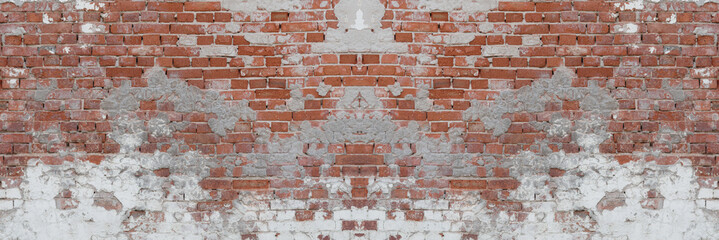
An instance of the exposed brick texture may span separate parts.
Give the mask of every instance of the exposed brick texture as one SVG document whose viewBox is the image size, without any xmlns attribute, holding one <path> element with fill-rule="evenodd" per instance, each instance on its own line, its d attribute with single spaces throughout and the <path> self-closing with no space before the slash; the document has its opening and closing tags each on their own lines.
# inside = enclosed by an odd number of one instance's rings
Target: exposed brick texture
<svg viewBox="0 0 719 240">
<path fill-rule="evenodd" d="M 719 54 L 719 4 L 688 1 L 518 1 L 358 0 L 355 7 L 351 0 L 253 1 L 182 1 L 71 1 L 17 1 L 0 4 L 0 239 L 102 239 L 127 236 L 131 239 L 349 239 L 593 239 L 719 239 Z M 53 222 L 39 228 L 38 219 Z"/>
</svg>

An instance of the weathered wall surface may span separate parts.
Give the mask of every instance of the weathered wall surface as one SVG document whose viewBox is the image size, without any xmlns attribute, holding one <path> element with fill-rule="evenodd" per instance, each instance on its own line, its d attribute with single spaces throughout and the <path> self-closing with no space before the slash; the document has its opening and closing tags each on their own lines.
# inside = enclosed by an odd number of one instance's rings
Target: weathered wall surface
<svg viewBox="0 0 719 240">
<path fill-rule="evenodd" d="M 712 1 L 565 1 L 421 0 L 271 0 L 173 1 L 1 0 L 0 9 L 0 239 L 588 239 L 719 239 L 719 57 L 718 53 L 719 5 Z"/>
</svg>

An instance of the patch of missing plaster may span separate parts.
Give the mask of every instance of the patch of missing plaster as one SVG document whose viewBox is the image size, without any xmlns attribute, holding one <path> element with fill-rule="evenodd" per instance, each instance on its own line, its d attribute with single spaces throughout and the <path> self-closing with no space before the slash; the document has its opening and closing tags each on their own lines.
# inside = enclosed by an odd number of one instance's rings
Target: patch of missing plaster
<svg viewBox="0 0 719 240">
<path fill-rule="evenodd" d="M 662 89 L 665 89 L 671 96 L 674 101 L 677 102 L 685 101 L 686 100 L 686 96 L 681 82 L 679 84 L 675 85 L 672 86 L 669 81 L 669 80 L 663 80 L 662 83 Z"/>
<path fill-rule="evenodd" d="M 213 132 L 222 136 L 226 135 L 226 130 L 234 129 L 235 123 L 240 120 L 248 121 L 255 120 L 256 114 L 253 110 L 249 108 L 247 100 L 242 100 L 234 104 L 227 104 L 222 96 L 218 93 L 214 91 L 203 91 L 194 86 L 189 86 L 186 82 L 176 79 L 169 79 L 161 69 L 157 68 L 152 70 L 147 74 L 148 80 L 148 87 L 131 87 L 129 82 L 123 82 L 120 88 L 112 89 L 109 96 L 102 101 L 101 108 L 107 111 L 111 117 L 124 114 L 138 109 L 141 101 L 171 102 L 175 111 L 183 113 L 196 112 L 211 113 L 217 116 L 208 120 L 208 124 Z"/>
<path fill-rule="evenodd" d="M 395 84 L 391 85 L 389 85 L 385 88 L 394 96 L 398 96 L 402 94 L 403 89 L 400 84 L 399 82 L 395 82 Z"/>
<path fill-rule="evenodd" d="M 498 5 L 498 1 L 494 0 L 458 0 L 454 1 L 440 0 L 419 0 L 418 5 L 419 9 L 434 11 L 460 11 L 470 13 L 480 12 L 484 12 L 489 10 L 496 9 Z"/>
<path fill-rule="evenodd" d="M 501 135 L 507 131 L 511 124 L 511 120 L 502 116 L 507 113 L 513 113 L 526 111 L 532 113 L 541 112 L 545 110 L 545 105 L 550 102 L 556 102 L 560 103 L 565 100 L 570 101 L 579 101 L 582 110 L 603 114 L 608 114 L 613 110 L 618 108 L 618 102 L 611 96 L 609 91 L 598 87 L 595 82 L 590 83 L 590 87 L 571 87 L 571 81 L 575 74 L 571 70 L 564 68 L 558 68 L 552 78 L 548 79 L 543 79 L 533 82 L 532 85 L 525 86 L 516 91 L 508 91 L 500 92 L 493 103 L 483 103 L 477 100 L 471 100 L 472 106 L 463 113 L 463 117 L 465 121 L 473 121 L 478 119 L 482 121 L 487 129 L 492 129 L 495 136 Z"/>
<path fill-rule="evenodd" d="M 372 87 L 344 87 L 344 95 L 340 99 L 337 104 L 337 108 L 350 109 L 377 109 L 383 107 L 382 103 L 379 99 L 375 94 L 375 89 Z"/>
<path fill-rule="evenodd" d="M 325 84 L 324 82 L 320 82 L 320 83 L 316 90 L 320 96 L 326 96 L 331 90 L 332 92 L 333 87 L 330 85 Z"/>
<path fill-rule="evenodd" d="M 275 0 L 271 1 L 253 0 L 221 0 L 221 6 L 225 9 L 232 11 L 236 11 L 249 13 L 254 12 L 258 10 L 262 10 L 271 12 L 282 11 L 293 11 L 301 9 L 303 5 L 310 4 L 306 1 L 294 0 Z"/>
<path fill-rule="evenodd" d="M 385 13 L 384 5 L 378 0 L 341 0 L 334 8 L 334 12 L 339 21 L 338 28 L 328 28 L 325 35 L 325 42 L 313 44 L 311 49 L 316 52 L 407 52 L 408 48 L 407 44 L 394 42 L 394 32 L 389 28 L 382 28 L 380 21 Z"/>
</svg>

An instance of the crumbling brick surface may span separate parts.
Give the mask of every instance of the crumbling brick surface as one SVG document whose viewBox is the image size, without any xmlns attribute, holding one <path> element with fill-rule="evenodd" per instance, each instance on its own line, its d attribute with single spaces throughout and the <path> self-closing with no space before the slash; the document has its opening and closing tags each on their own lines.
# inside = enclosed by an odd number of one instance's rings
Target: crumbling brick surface
<svg viewBox="0 0 719 240">
<path fill-rule="evenodd" d="M 178 1 L 0 0 L 0 239 L 634 239 L 719 239 L 719 44 L 719 4 L 714 1 L 668 0 L 604 1 L 378 0 L 265 0 Z"/>
</svg>

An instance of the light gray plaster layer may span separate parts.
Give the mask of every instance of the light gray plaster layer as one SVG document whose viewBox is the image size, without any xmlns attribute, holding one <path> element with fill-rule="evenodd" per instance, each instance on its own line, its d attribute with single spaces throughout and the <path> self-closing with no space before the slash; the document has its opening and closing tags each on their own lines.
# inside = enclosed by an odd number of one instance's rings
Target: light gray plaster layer
<svg viewBox="0 0 719 240">
<path fill-rule="evenodd" d="M 518 57 L 520 54 L 519 50 L 519 46 L 499 45 L 488 45 L 482 47 L 482 56 L 487 57 Z"/>
<path fill-rule="evenodd" d="M 416 110 L 425 111 L 430 111 L 434 105 L 433 100 L 429 99 L 429 85 L 425 84 L 419 84 L 417 87 L 417 91 L 416 96 L 408 95 L 404 98 L 415 101 L 415 108 Z"/>
<path fill-rule="evenodd" d="M 399 82 L 395 82 L 395 84 L 391 85 L 389 85 L 386 87 L 389 92 L 394 96 L 398 96 L 402 94 L 403 89 L 400 84 Z"/>
<path fill-rule="evenodd" d="M 57 89 L 57 80 L 52 79 L 54 80 L 50 80 L 47 84 L 39 82 L 38 81 L 37 88 L 33 93 L 33 99 L 36 101 L 45 101 L 53 90 Z"/>
<path fill-rule="evenodd" d="M 675 85 L 671 85 L 669 81 L 670 80 L 663 80 L 662 83 L 662 89 L 665 89 L 671 96 L 673 100 L 678 102 L 686 100 L 686 96 L 681 82 L 679 84 Z"/>
<path fill-rule="evenodd" d="M 529 86 L 525 86 L 516 91 L 505 91 L 500 93 L 492 104 L 483 104 L 476 100 L 472 100 L 472 106 L 463 113 L 464 121 L 471 121 L 480 119 L 484 124 L 487 129 L 494 129 L 493 134 L 496 136 L 500 135 L 507 131 L 512 121 L 502 117 L 505 113 L 525 112 L 540 112 L 544 111 L 546 103 L 554 101 L 567 100 L 574 101 L 578 100 L 582 110 L 605 114 L 610 112 L 618 107 L 618 103 L 610 94 L 608 90 L 599 88 L 595 82 L 591 82 L 589 87 L 571 87 L 571 81 L 575 74 L 571 70 L 564 68 L 558 68 L 553 77 L 549 79 L 544 79 L 534 82 Z"/>
<path fill-rule="evenodd" d="M 302 93 L 301 85 L 297 84 L 294 84 L 290 86 L 291 91 L 290 92 L 291 99 L 287 100 L 286 105 L 289 111 L 297 111 L 304 110 L 304 104 L 306 100 L 310 100 L 315 98 L 311 95 L 303 96 Z"/>
<path fill-rule="evenodd" d="M 171 102 L 174 106 L 174 110 L 183 113 L 196 112 L 211 113 L 216 115 L 216 118 L 209 119 L 208 124 L 214 133 L 224 136 L 227 129 L 233 129 L 236 122 L 240 120 L 250 121 L 256 119 L 256 113 L 248 107 L 248 100 L 242 100 L 234 104 L 227 104 L 222 96 L 218 93 L 214 91 L 203 91 L 196 87 L 190 86 L 185 82 L 177 79 L 169 79 L 161 69 L 157 68 L 149 71 L 147 75 L 148 81 L 148 87 L 131 87 L 128 82 L 124 82 L 120 88 L 112 89 L 109 96 L 102 101 L 101 108 L 107 111 L 112 116 L 127 112 L 133 111 L 138 109 L 141 100 L 144 101 L 154 100 L 160 102 Z"/>
<path fill-rule="evenodd" d="M 337 107 L 341 109 L 378 109 L 384 107 L 379 99 L 375 94 L 375 89 L 372 87 L 344 87 L 344 94 L 337 103 Z"/>
<path fill-rule="evenodd" d="M 320 82 L 319 86 L 318 86 L 316 91 L 317 91 L 320 96 L 326 96 L 331 90 L 332 92 L 333 87 L 330 85 L 325 84 L 324 82 Z"/>
</svg>

